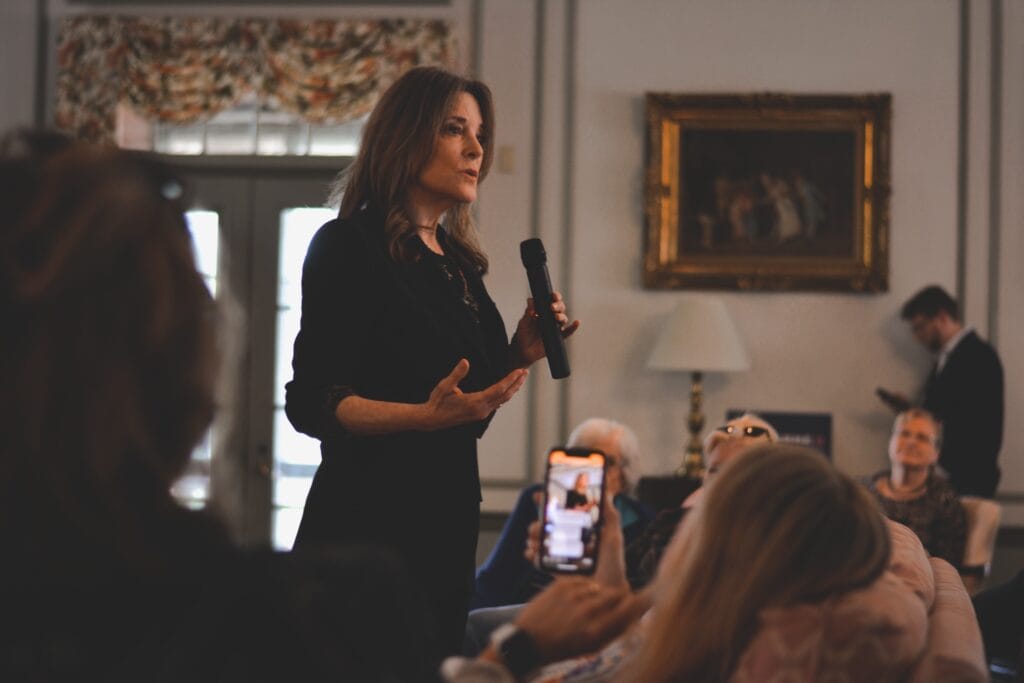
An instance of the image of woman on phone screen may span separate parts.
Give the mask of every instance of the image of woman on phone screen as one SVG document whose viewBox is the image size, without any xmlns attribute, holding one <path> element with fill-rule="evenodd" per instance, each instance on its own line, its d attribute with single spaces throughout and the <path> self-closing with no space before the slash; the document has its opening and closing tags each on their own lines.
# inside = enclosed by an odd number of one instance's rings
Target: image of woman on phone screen
<svg viewBox="0 0 1024 683">
<path fill-rule="evenodd" d="M 533 304 L 529 300 L 511 340 L 482 280 L 489 263 L 477 240 L 470 207 L 494 157 L 494 108 L 488 86 L 434 67 L 418 67 L 407 72 L 384 93 L 366 123 L 358 157 L 339 179 L 340 216 L 322 226 L 311 241 L 303 267 L 301 325 L 294 345 L 293 378 L 286 386 L 286 412 L 295 429 L 321 440 L 322 459 L 306 502 L 294 548 L 334 544 L 371 544 L 392 547 L 416 578 L 435 616 L 441 654 L 459 650 L 474 577 L 480 494 L 476 444 L 497 409 L 522 388 L 528 366 L 545 355 Z M 555 293 L 551 307 L 566 337 L 577 329 L 579 321 L 569 322 L 561 296 Z"/>
<path fill-rule="evenodd" d="M 579 510 L 588 511 L 594 507 L 595 503 L 590 497 L 588 489 L 589 485 L 589 478 L 586 472 L 581 472 L 576 476 L 573 488 L 566 491 L 566 499 L 565 508 L 571 510 Z"/>
</svg>

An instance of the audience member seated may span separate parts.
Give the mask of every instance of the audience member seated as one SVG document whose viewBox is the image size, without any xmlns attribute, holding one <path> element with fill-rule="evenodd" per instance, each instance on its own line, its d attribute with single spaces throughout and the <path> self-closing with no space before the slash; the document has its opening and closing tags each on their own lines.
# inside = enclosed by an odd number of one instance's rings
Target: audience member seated
<svg viewBox="0 0 1024 683">
<path fill-rule="evenodd" d="M 538 519 L 538 508 L 543 491 L 543 483 L 524 488 L 497 542 L 487 559 L 478 570 L 472 608 L 476 609 L 524 603 L 551 582 L 551 576 L 537 569 L 523 557 L 529 525 Z M 623 533 L 628 542 L 638 537 L 654 516 L 651 510 L 630 496 L 629 467 L 639 456 L 639 447 L 636 435 L 628 426 L 603 418 L 590 418 L 580 423 L 570 434 L 567 446 L 600 449 L 607 455 L 606 495 L 611 495 L 620 518 Z"/>
<path fill-rule="evenodd" d="M 641 589 L 650 582 L 665 549 L 687 511 L 701 498 L 700 488 L 677 508 L 661 511 L 638 537 L 630 539 L 624 528 L 625 564 L 628 581 L 634 589 Z M 728 422 L 712 431 L 704 441 L 704 456 L 706 464 L 705 483 L 710 482 L 725 463 L 754 444 L 766 442 L 775 442 L 778 438 L 776 430 L 758 416 L 747 413 Z M 515 619 L 522 607 L 521 602 L 475 609 L 469 613 L 463 655 L 475 656 L 485 647 L 491 634 L 500 626 Z M 530 576 L 537 576 L 532 585 L 543 587 L 552 581 L 550 575 L 533 568 L 533 564 L 523 557 L 523 550 L 528 544 L 528 532 L 522 529 L 517 535 L 520 542 L 518 555 L 515 559 L 529 569 Z M 511 557 L 513 550 L 508 548 L 507 553 Z"/>
<path fill-rule="evenodd" d="M 213 417 L 217 360 L 214 305 L 196 267 L 183 211 L 182 184 L 153 157 L 74 143 L 53 133 L 33 132 L 6 137 L 0 147 L 0 360 L 0 538 L 4 551 L 0 584 L 4 637 L 0 643 L 0 681 L 231 681 L 296 680 L 421 681 L 437 676 L 422 606 L 394 557 L 364 548 L 341 555 L 289 555 L 237 549 L 213 514 L 180 507 L 169 491 Z"/>
<path fill-rule="evenodd" d="M 640 537 L 632 542 L 627 542 L 625 558 L 627 574 L 630 584 L 636 589 L 646 586 L 652 579 L 665 549 L 687 511 L 703 496 L 704 489 L 713 479 L 720 468 L 737 455 L 754 445 L 766 442 L 773 443 L 778 441 L 778 435 L 774 427 L 755 414 L 747 413 L 725 423 L 711 432 L 705 439 L 703 447 L 706 470 L 702 487 L 688 497 L 678 508 L 661 511 Z"/>
<path fill-rule="evenodd" d="M 896 416 L 889 444 L 890 469 L 872 475 L 867 484 L 889 518 L 909 527 L 917 534 L 927 551 L 958 568 L 963 563 L 966 534 L 966 518 L 964 509 L 951 486 L 937 471 L 935 465 L 937 461 L 941 442 L 941 428 L 930 413 L 922 409 L 911 409 Z"/>
<path fill-rule="evenodd" d="M 967 595 L 953 567 L 939 558 L 928 559 L 917 537 L 905 527 L 884 519 L 868 492 L 814 451 L 792 445 L 764 444 L 726 465 L 675 535 L 652 585 L 640 594 L 627 590 L 623 566 L 612 571 L 604 563 L 623 560 L 612 535 L 593 581 L 561 578 L 524 608 L 512 628 L 496 633 L 493 644 L 475 661 L 448 659 L 442 669 L 447 680 L 457 683 L 492 681 L 712 681 L 931 680 L 986 681 L 980 635 Z M 620 637 L 595 655 L 584 654 L 624 630 Z M 642 619 L 633 620 L 637 605 L 653 605 Z M 570 668 L 550 662 L 570 657 Z"/>
</svg>

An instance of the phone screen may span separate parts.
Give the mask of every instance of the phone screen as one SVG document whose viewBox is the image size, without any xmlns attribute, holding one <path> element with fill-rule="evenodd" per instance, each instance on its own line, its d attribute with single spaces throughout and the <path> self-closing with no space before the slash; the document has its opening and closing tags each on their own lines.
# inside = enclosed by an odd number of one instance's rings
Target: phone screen
<svg viewBox="0 0 1024 683">
<path fill-rule="evenodd" d="M 588 574 L 593 572 L 596 566 L 604 489 L 606 457 L 604 453 L 595 449 L 554 448 L 550 451 L 547 460 L 540 563 L 542 568 L 554 572 Z"/>
</svg>

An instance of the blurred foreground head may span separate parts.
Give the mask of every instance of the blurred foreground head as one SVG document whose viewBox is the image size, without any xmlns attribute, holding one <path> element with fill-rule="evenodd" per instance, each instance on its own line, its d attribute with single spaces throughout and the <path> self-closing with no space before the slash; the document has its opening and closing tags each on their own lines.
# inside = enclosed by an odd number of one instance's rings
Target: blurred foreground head
<svg viewBox="0 0 1024 683">
<path fill-rule="evenodd" d="M 865 586 L 880 575 L 888 562 L 890 547 L 885 521 L 867 490 L 836 468 L 818 452 L 798 446 L 765 442 L 726 463 L 709 487 L 703 502 L 688 514 L 661 561 L 655 585 L 658 596 L 648 639 L 636 659 L 639 669 L 634 679 L 648 682 L 678 680 L 727 680 L 757 628 L 760 611 L 765 608 L 815 602 Z"/>
<path fill-rule="evenodd" d="M 186 465 L 192 449 L 213 418 L 215 362 L 211 297 L 196 268 L 184 214 L 183 185 L 162 163 L 148 155 L 76 143 L 52 132 L 21 132 L 7 136 L 0 145 L 0 313 L 5 329 L 0 341 L 0 434 L 0 490 L 11 510 L 34 522 L 85 528 L 143 507 L 173 505 L 168 489 Z"/>
</svg>

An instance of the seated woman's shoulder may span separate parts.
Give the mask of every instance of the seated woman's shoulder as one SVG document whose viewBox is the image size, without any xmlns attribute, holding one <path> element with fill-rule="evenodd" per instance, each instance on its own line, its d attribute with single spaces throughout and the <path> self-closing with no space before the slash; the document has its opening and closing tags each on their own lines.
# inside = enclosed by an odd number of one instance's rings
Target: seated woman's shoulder
<svg viewBox="0 0 1024 683">
<path fill-rule="evenodd" d="M 927 487 L 931 490 L 956 497 L 956 492 L 951 483 L 947 474 L 941 470 L 933 468 L 928 476 L 927 483 Z"/>
<path fill-rule="evenodd" d="M 891 472 L 889 469 L 882 469 L 869 474 L 858 477 L 857 481 L 870 490 L 874 490 L 878 488 L 879 483 L 888 479 Z"/>
</svg>

